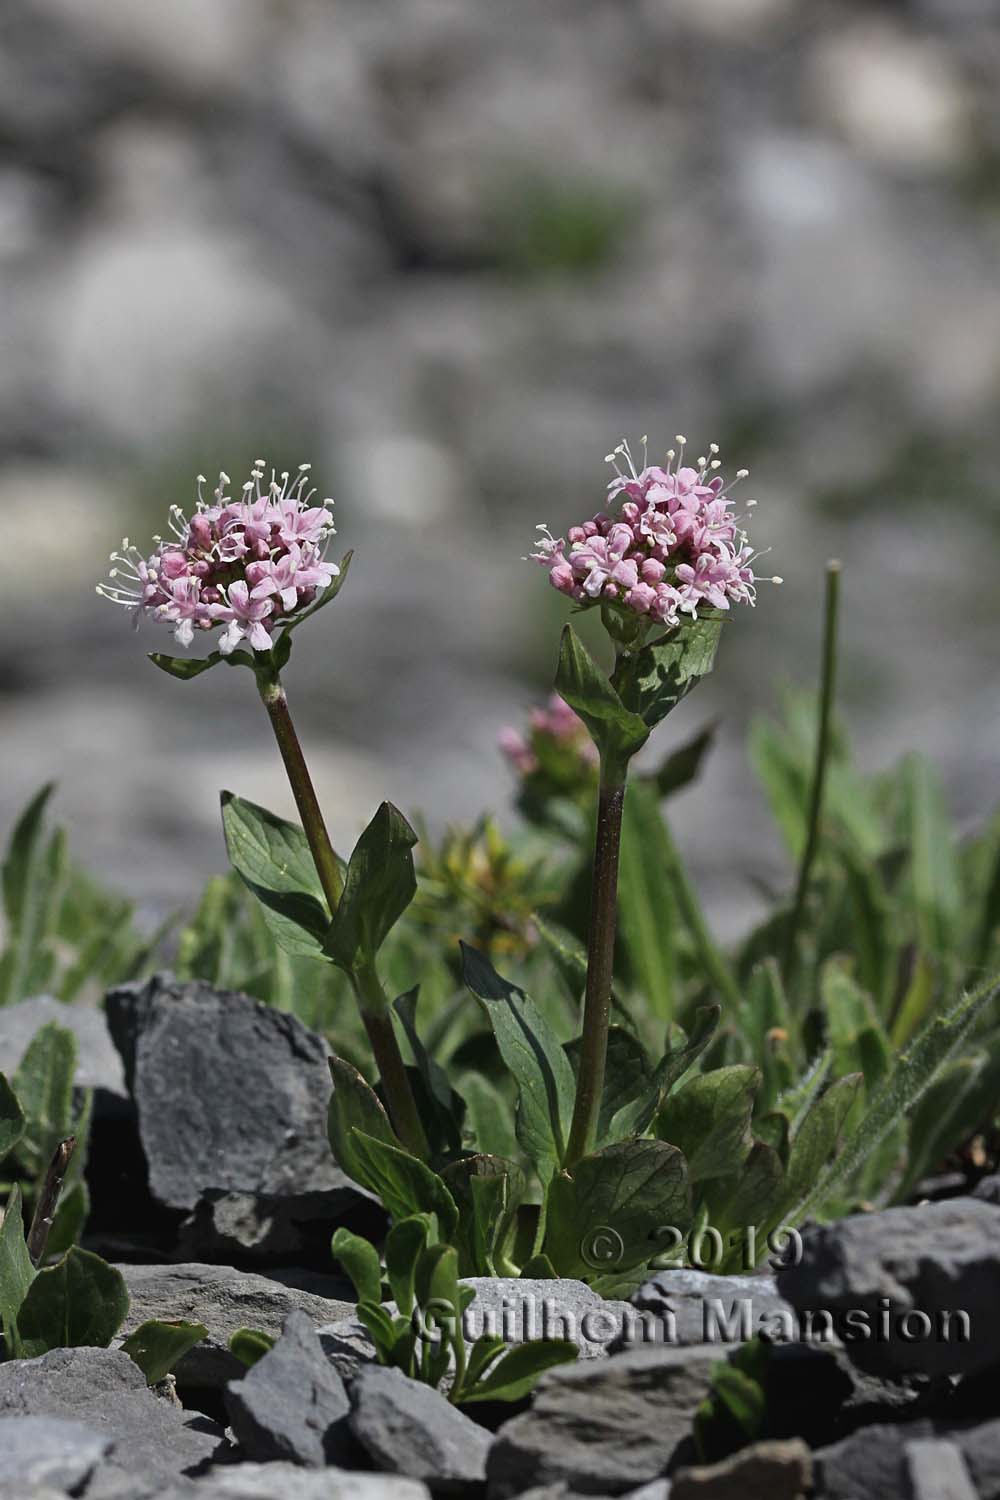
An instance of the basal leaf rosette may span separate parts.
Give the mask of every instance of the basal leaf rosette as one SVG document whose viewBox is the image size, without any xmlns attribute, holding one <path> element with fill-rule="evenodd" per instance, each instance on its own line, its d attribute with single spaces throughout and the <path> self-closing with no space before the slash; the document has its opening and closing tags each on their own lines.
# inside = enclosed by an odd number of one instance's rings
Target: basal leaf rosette
<svg viewBox="0 0 1000 1500">
<path fill-rule="evenodd" d="M 334 595 L 342 570 L 326 556 L 335 531 L 330 513 L 331 498 L 314 504 L 315 490 L 309 488 L 310 464 L 300 464 L 294 479 L 288 470 L 265 479 L 265 462 L 258 458 L 238 500 L 229 496 L 230 477 L 222 471 L 211 501 L 203 496 L 204 476 L 198 476 L 196 502 L 190 518 L 178 505 L 170 508 L 168 537 L 154 537 L 155 549 L 146 556 L 125 537 L 121 549 L 111 554 L 110 578 L 96 589 L 100 595 L 130 610 L 137 624 L 143 616 L 170 628 L 178 645 L 189 648 L 198 636 L 221 630 L 213 660 L 232 658 L 244 642 L 256 654 L 270 653 L 284 633 Z M 203 661 L 156 657 L 157 664 L 179 676 L 199 675 Z"/>
</svg>

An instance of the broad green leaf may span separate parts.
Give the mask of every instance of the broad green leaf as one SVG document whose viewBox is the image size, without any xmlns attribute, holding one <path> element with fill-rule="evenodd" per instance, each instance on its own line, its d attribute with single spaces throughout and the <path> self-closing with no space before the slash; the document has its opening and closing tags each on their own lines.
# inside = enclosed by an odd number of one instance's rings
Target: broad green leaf
<svg viewBox="0 0 1000 1500">
<path fill-rule="evenodd" d="M 262 914 L 276 942 L 291 955 L 321 958 L 329 917 L 319 877 L 302 828 L 226 791 L 221 796 L 223 825 L 230 863 L 261 904 Z"/>
<path fill-rule="evenodd" d="M 553 1175 L 563 1157 L 574 1105 L 575 1089 L 572 1067 L 556 1037 L 536 1006 L 522 990 L 502 979 L 482 954 L 462 943 L 465 982 L 473 994 L 483 1003 L 505 1065 L 514 1077 L 519 1089 L 518 1138 L 544 1183 Z"/>
<path fill-rule="evenodd" d="M 921 1097 L 939 1071 L 954 1053 L 975 1023 L 994 1001 L 1000 989 L 1000 982 L 995 976 L 970 994 L 964 996 L 945 1014 L 934 1017 L 897 1061 L 895 1067 L 876 1092 L 862 1118 L 853 1125 L 838 1158 L 821 1173 L 799 1210 L 801 1217 L 823 1203 L 841 1183 L 849 1181 L 879 1144 Z"/>
<path fill-rule="evenodd" d="M 513 1106 L 490 1081 L 481 1074 L 467 1073 L 460 1079 L 460 1092 L 467 1106 L 466 1125 L 473 1149 L 479 1153 L 507 1158 L 516 1156 L 517 1145 L 513 1122 Z"/>
<path fill-rule="evenodd" d="M 0 1072 L 0 1163 L 11 1152 L 23 1135 L 25 1124 L 25 1117 L 17 1098 L 4 1075 Z"/>
<path fill-rule="evenodd" d="M 711 723 L 692 738 L 671 752 L 656 771 L 641 779 L 651 785 L 660 799 L 667 799 L 696 780 L 700 772 L 702 764 L 715 739 L 718 724 Z"/>
<path fill-rule="evenodd" d="M 241 1327 L 229 1339 L 229 1351 L 249 1369 L 274 1347 L 275 1340 L 273 1336 L 261 1331 Z"/>
<path fill-rule="evenodd" d="M 644 1101 L 655 1091 L 651 1071 L 645 1050 L 637 1038 L 619 1026 L 611 1026 L 608 1035 L 604 1086 L 597 1128 L 597 1145 L 609 1143 L 612 1121 L 623 1111 L 633 1106 L 632 1113 L 638 1112 L 640 1101 Z M 576 1038 L 564 1047 L 577 1077 L 582 1038 Z"/>
<path fill-rule="evenodd" d="M 77 1061 L 77 1043 L 73 1033 L 55 1022 L 47 1022 L 32 1038 L 13 1077 L 13 1087 L 25 1115 L 25 1129 L 16 1150 L 17 1157 L 31 1176 L 38 1177 L 45 1169 L 58 1143 L 74 1132 L 73 1082 Z"/>
<path fill-rule="evenodd" d="M 419 986 L 396 998 L 393 1008 L 399 1018 L 411 1048 L 416 1066 L 415 1095 L 433 1153 L 437 1150 L 443 1158 L 457 1155 L 462 1149 L 462 1129 L 465 1113 L 465 1102 L 452 1087 L 444 1068 L 430 1056 L 419 1034 L 416 1016 Z"/>
<path fill-rule="evenodd" d="M 705 1198 L 708 1209 L 708 1221 L 721 1237 L 724 1251 L 723 1263 L 712 1270 L 731 1273 L 752 1271 L 768 1253 L 766 1237 L 767 1226 L 778 1221 L 785 1198 L 785 1168 L 778 1151 L 765 1142 L 757 1140 L 739 1171 L 728 1177 L 713 1180 L 706 1185 Z M 763 1226 L 764 1235 L 757 1235 L 758 1226 Z"/>
<path fill-rule="evenodd" d="M 150 1320 L 139 1326 L 122 1344 L 122 1350 L 129 1355 L 145 1376 L 148 1386 L 156 1385 L 172 1372 L 183 1356 L 198 1343 L 208 1336 L 208 1329 L 199 1323 Z"/>
<path fill-rule="evenodd" d="M 381 1364 L 392 1363 L 392 1354 L 399 1335 L 395 1322 L 383 1306 L 375 1302 L 360 1302 L 356 1309 L 356 1316 L 370 1334 L 378 1352 Z"/>
<path fill-rule="evenodd" d="M 582 720 L 602 755 L 624 764 L 644 744 L 649 735 L 649 728 L 640 715 L 627 709 L 608 676 L 595 662 L 568 623 L 563 630 L 554 689 Z"/>
<path fill-rule="evenodd" d="M 633 981 L 645 999 L 646 1010 L 652 1016 L 668 1021 L 673 1018 L 677 1003 L 679 927 L 675 885 L 672 878 L 673 852 L 668 842 L 655 791 L 638 780 L 627 791 L 624 804 L 619 876 L 619 921 L 620 939 Z"/>
<path fill-rule="evenodd" d="M 786 1173 L 784 1212 L 797 1221 L 799 1216 L 795 1211 L 802 1200 L 809 1192 L 825 1168 L 841 1137 L 845 1126 L 860 1095 L 863 1078 L 860 1072 L 838 1078 L 813 1104 L 792 1137 Z"/>
<path fill-rule="evenodd" d="M 523 1172 L 514 1162 L 484 1154 L 464 1158 L 445 1169 L 442 1176 L 458 1207 L 459 1222 L 456 1234 L 460 1258 L 460 1272 L 463 1276 L 507 1274 L 497 1268 L 497 1258 L 504 1260 L 513 1236 L 517 1211 L 525 1195 L 526 1184 Z"/>
<path fill-rule="evenodd" d="M 708 1045 L 716 1031 L 721 1012 L 718 1005 L 700 1008 L 695 1012 L 694 1023 L 689 1037 L 678 1025 L 669 1029 L 674 1041 L 655 1069 L 642 1082 L 642 1086 L 614 1112 L 607 1126 L 607 1139 L 614 1141 L 644 1134 L 671 1089 Z"/>
<path fill-rule="evenodd" d="M 328 1136 L 332 1152 L 338 1164 L 355 1182 L 374 1191 L 367 1164 L 367 1159 L 354 1143 L 353 1132 L 357 1130 L 399 1148 L 400 1143 L 378 1098 L 356 1069 L 340 1058 L 332 1056 L 327 1060 L 334 1085 L 328 1112 Z"/>
<path fill-rule="evenodd" d="M 25 1357 L 34 1357 L 57 1348 L 108 1347 L 127 1316 L 129 1300 L 126 1284 L 120 1272 L 97 1256 L 74 1246 L 58 1264 L 36 1273 L 17 1315 L 18 1334 Z"/>
<path fill-rule="evenodd" d="M 656 1121 L 656 1132 L 660 1139 L 672 1143 L 685 1154 L 691 1182 L 729 1175 L 746 1159 L 752 1144 L 750 1122 L 756 1093 L 761 1081 L 761 1072 L 756 1067 L 738 1064 L 718 1069 L 695 1077 L 668 1098 Z"/>
<path fill-rule="evenodd" d="M 442 1179 L 422 1162 L 399 1147 L 367 1135 L 355 1127 L 352 1133 L 352 1149 L 358 1153 L 369 1185 L 395 1220 L 416 1213 L 433 1213 L 437 1215 L 442 1237 L 448 1240 L 454 1232 L 458 1218 L 457 1208 Z"/>
<path fill-rule="evenodd" d="M 482 1401 L 519 1401 L 531 1392 L 541 1375 L 551 1368 L 575 1361 L 579 1354 L 577 1345 L 567 1340 L 535 1340 L 512 1347 L 472 1388 L 463 1388 L 458 1404 L 464 1405 Z"/>
<path fill-rule="evenodd" d="M 388 934 L 413 899 L 416 889 L 412 850 L 417 842 L 417 835 L 405 818 L 392 804 L 384 801 L 356 844 L 348 865 L 342 897 L 324 941 L 324 952 L 344 969 L 351 973 L 372 963 Z"/>
<path fill-rule="evenodd" d="M 436 1235 L 436 1219 L 430 1214 L 417 1214 L 398 1220 L 387 1233 L 384 1250 L 386 1273 L 395 1303 L 401 1316 L 408 1319 L 412 1314 L 415 1303 L 415 1288 L 416 1270 L 420 1257 Z"/>
<path fill-rule="evenodd" d="M 380 1302 L 382 1291 L 381 1267 L 378 1252 L 370 1242 L 342 1227 L 336 1230 L 331 1241 L 331 1251 L 334 1258 L 339 1263 L 354 1285 L 357 1301 Z"/>
<path fill-rule="evenodd" d="M 162 671 L 179 680 L 189 680 L 199 676 L 221 663 L 225 659 L 220 652 L 214 652 L 205 658 L 190 658 L 173 656 L 162 653 L 149 653 L 149 660 Z"/>
<path fill-rule="evenodd" d="M 475 1342 L 469 1351 L 466 1374 L 462 1389 L 470 1392 L 489 1367 L 508 1346 L 501 1336 L 484 1333 Z"/>
<path fill-rule="evenodd" d="M 627 708 L 637 713 L 648 727 L 656 726 L 712 668 L 724 621 L 720 618 L 698 617 L 680 625 L 645 646 L 636 653 L 634 664 L 620 665 L 615 674 L 616 685 Z"/>
<path fill-rule="evenodd" d="M 547 1226 L 543 1248 L 559 1275 L 591 1280 L 595 1274 L 619 1273 L 646 1262 L 686 1232 L 691 1222 L 690 1186 L 683 1154 L 673 1146 L 659 1141 L 635 1140 L 614 1144 L 580 1160 L 570 1173 L 561 1171 L 551 1182 L 548 1197 Z"/>
<path fill-rule="evenodd" d="M 18 1314 L 36 1273 L 27 1250 L 23 1218 L 21 1188 L 15 1184 L 11 1191 L 0 1221 L 0 1330 L 4 1334 L 9 1358 L 11 1351 L 11 1335 L 14 1331 Z"/>
</svg>

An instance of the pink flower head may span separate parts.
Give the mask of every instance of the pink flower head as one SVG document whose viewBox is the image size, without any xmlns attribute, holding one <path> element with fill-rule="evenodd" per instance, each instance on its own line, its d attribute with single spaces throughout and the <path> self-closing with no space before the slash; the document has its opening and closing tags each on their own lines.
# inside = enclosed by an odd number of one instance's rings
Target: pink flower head
<svg viewBox="0 0 1000 1500">
<path fill-rule="evenodd" d="M 626 441 L 607 456 L 616 471 L 607 491 L 619 514 L 601 513 L 568 529 L 565 539 L 553 537 L 546 528 L 531 558 L 546 568 L 552 585 L 585 607 L 600 602 L 674 629 L 683 613 L 693 616 L 701 610 L 728 610 L 732 603 L 755 603 L 754 553 L 734 512 L 731 491 L 749 472 L 741 469 L 727 487 L 719 473 L 718 445 L 714 444 L 694 465 L 685 462 L 686 440 L 679 435 L 662 465 L 648 465 L 644 449 L 642 469 L 637 468 Z"/>
<path fill-rule="evenodd" d="M 498 742 L 501 750 L 521 778 L 536 774 L 548 760 L 547 750 L 558 749 L 588 770 L 597 764 L 598 753 L 581 719 L 558 694 L 552 693 L 544 706 L 530 710 L 527 735 L 512 727 L 501 730 Z"/>
<path fill-rule="evenodd" d="M 242 501 L 228 498 L 229 476 L 222 472 L 211 502 L 205 499 L 200 475 L 195 508 L 189 520 L 177 506 L 170 508 L 170 538 L 156 538 L 157 549 L 146 558 L 125 538 L 122 551 L 112 554 L 111 582 L 98 586 L 98 593 L 130 609 L 138 620 L 143 613 L 173 627 L 176 641 L 190 646 L 196 632 L 226 625 L 218 647 L 227 656 L 245 639 L 256 652 L 271 650 L 275 629 L 292 622 L 340 572 L 324 555 L 334 532 L 327 502 L 311 504 L 314 491 L 307 492 L 309 464 L 301 465 L 293 482 L 287 472 L 265 484 L 263 460 L 257 460 L 243 489 Z"/>
</svg>

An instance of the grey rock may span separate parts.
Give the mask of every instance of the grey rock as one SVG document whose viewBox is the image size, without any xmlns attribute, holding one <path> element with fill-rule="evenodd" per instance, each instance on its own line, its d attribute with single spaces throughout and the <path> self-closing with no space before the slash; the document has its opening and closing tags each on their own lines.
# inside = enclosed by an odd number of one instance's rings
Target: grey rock
<svg viewBox="0 0 1000 1500">
<path fill-rule="evenodd" d="M 566 1338 L 576 1343 L 584 1360 L 604 1355 L 623 1335 L 635 1327 L 637 1340 L 642 1341 L 644 1325 L 627 1302 L 604 1299 L 585 1283 L 570 1279 L 548 1280 L 507 1278 L 466 1278 L 463 1284 L 475 1287 L 476 1297 L 464 1314 L 463 1325 L 467 1340 L 473 1341 L 484 1333 L 498 1334 L 510 1345 L 541 1338 Z"/>
<path fill-rule="evenodd" d="M 954 1442 L 940 1439 L 918 1439 L 906 1444 L 904 1448 L 905 1464 L 913 1500 L 977 1500 L 977 1492 L 973 1485 L 961 1451 Z"/>
<path fill-rule="evenodd" d="M 437 1490 L 463 1490 L 484 1480 L 491 1435 L 461 1412 L 436 1391 L 392 1368 L 373 1365 L 360 1369 L 351 1389 L 351 1427 L 356 1437 L 379 1469 L 426 1481 Z"/>
<path fill-rule="evenodd" d="M 176 1265 L 119 1265 L 130 1295 L 130 1310 L 120 1336 L 124 1338 L 148 1319 L 196 1321 L 208 1328 L 208 1337 L 186 1354 L 175 1371 L 180 1386 L 218 1388 L 241 1375 L 245 1367 L 229 1351 L 229 1339 L 240 1328 L 253 1328 L 277 1337 L 288 1314 L 297 1309 L 307 1314 L 312 1324 L 326 1324 L 353 1315 L 353 1305 L 289 1287 L 267 1277 L 222 1266 L 191 1263 Z"/>
<path fill-rule="evenodd" d="M 956 1431 L 950 1435 L 960 1449 L 980 1500 L 1000 1500 L 1000 1418 Z"/>
<path fill-rule="evenodd" d="M 112 1099 L 120 1105 L 128 1102 L 123 1065 L 109 1034 L 103 1011 L 93 1006 L 82 1004 L 67 1004 L 48 996 L 38 996 L 0 1009 L 0 1071 L 10 1077 L 18 1066 L 31 1040 L 44 1025 L 54 1022 L 71 1031 L 77 1042 L 78 1054 L 75 1081 L 80 1088 L 91 1088 L 106 1097 L 95 1100 L 97 1104 L 106 1106 Z"/>
<path fill-rule="evenodd" d="M 326 1044 L 291 1015 L 239 994 L 217 991 L 202 982 L 182 983 L 160 974 L 144 984 L 131 984 L 111 991 L 107 998 L 108 1021 L 138 1113 L 139 1130 L 154 1198 L 169 1208 L 192 1210 L 204 1193 L 214 1190 L 277 1195 L 348 1188 L 348 1182 L 331 1158 L 325 1130 L 330 1088 Z"/>
<path fill-rule="evenodd" d="M 970 1197 L 843 1219 L 805 1234 L 801 1263 L 784 1268 L 778 1275 L 778 1288 L 799 1313 L 828 1313 L 851 1358 L 863 1369 L 882 1376 L 914 1372 L 936 1375 L 977 1372 L 996 1362 L 1000 1328 L 1000 1207 Z M 880 1337 L 883 1316 L 888 1317 L 888 1337 Z M 859 1337 L 856 1326 L 868 1326 L 869 1337 Z"/>
<path fill-rule="evenodd" d="M 223 1261 L 250 1256 L 261 1263 L 271 1264 L 305 1254 L 318 1259 L 328 1255 L 331 1230 L 347 1218 L 352 1228 L 372 1239 L 380 1239 L 386 1224 L 385 1215 L 372 1196 L 345 1178 L 339 1186 L 320 1191 L 265 1193 L 207 1190 L 178 1232 L 178 1254 Z"/>
<path fill-rule="evenodd" d="M 709 1389 L 712 1368 L 719 1360 L 719 1349 L 704 1345 L 693 1347 L 665 1346 L 641 1349 L 551 1372 L 539 1382 L 531 1409 L 507 1422 L 498 1433 L 487 1462 L 490 1500 L 506 1500 L 534 1484 L 564 1481 L 582 1494 L 620 1494 L 663 1476 L 673 1466 L 691 1458 L 690 1431 L 694 1411 Z"/>
<path fill-rule="evenodd" d="M 687 1468 L 675 1475 L 670 1493 L 672 1500 L 802 1500 L 812 1485 L 812 1463 L 810 1449 L 800 1438 L 759 1442 L 747 1447 L 716 1464 Z"/>
<path fill-rule="evenodd" d="M 801 1436 L 813 1447 L 832 1444 L 862 1424 L 907 1420 L 921 1414 L 921 1403 L 926 1395 L 919 1382 L 882 1380 L 857 1369 L 841 1345 L 822 1346 L 806 1343 L 786 1343 L 773 1346 L 764 1375 L 767 1407 L 770 1417 L 770 1434 L 775 1437 Z"/>
<path fill-rule="evenodd" d="M 303 1311 L 292 1311 L 285 1320 L 282 1333 L 272 1349 L 240 1378 L 227 1385 L 225 1400 L 233 1430 L 244 1454 L 256 1461 L 287 1460 L 303 1466 L 319 1468 L 349 1460 L 355 1452 L 347 1420 L 351 1405 L 343 1381 L 324 1353 L 310 1317 Z"/>
<path fill-rule="evenodd" d="M 317 1331 L 325 1353 L 345 1381 L 351 1382 L 363 1366 L 377 1360 L 377 1352 L 369 1331 L 354 1315 L 338 1322 L 320 1327 Z"/>
<path fill-rule="evenodd" d="M 652 1481 L 648 1484 L 628 1493 L 626 1500 L 669 1500 L 672 1488 L 670 1479 L 664 1478 Z"/>
<path fill-rule="evenodd" d="M 972 1196 L 977 1199 L 1000 1206 L 1000 1173 L 994 1173 L 980 1180 L 973 1192 Z"/>
<path fill-rule="evenodd" d="M 662 1342 L 683 1345 L 703 1343 L 736 1343 L 755 1336 L 762 1328 L 778 1338 L 786 1326 L 791 1330 L 795 1327 L 794 1309 L 779 1295 L 773 1276 L 718 1276 L 704 1271 L 682 1269 L 660 1271 L 633 1293 L 629 1300 L 633 1313 L 625 1325 L 623 1335 L 612 1344 L 611 1353 L 644 1342 Z"/>
<path fill-rule="evenodd" d="M 880 1500 L 909 1500 L 904 1449 L 908 1441 L 933 1437 L 931 1423 L 897 1425 L 877 1424 L 864 1428 L 835 1444 L 818 1450 L 813 1455 L 816 1493 L 826 1500 L 857 1500 L 861 1496 L 878 1496 Z"/>
<path fill-rule="evenodd" d="M 430 1500 L 430 1492 L 422 1483 L 402 1477 L 328 1469 L 320 1471 L 302 1469 L 288 1462 L 262 1464 L 241 1464 L 215 1472 L 207 1479 L 199 1482 L 195 1490 L 196 1500 Z M 157 1500 L 174 1500 L 173 1492 L 168 1492 Z M 176 1500 L 187 1500 L 179 1495 Z"/>
<path fill-rule="evenodd" d="M 201 1415 L 187 1415 L 153 1395 L 146 1387 L 142 1373 L 127 1355 L 115 1350 L 82 1348 L 56 1350 L 35 1359 L 14 1361 L 0 1365 L 0 1415 L 50 1417 L 77 1421 L 114 1445 L 109 1466 L 141 1476 L 146 1485 L 169 1481 L 180 1475 L 194 1473 L 214 1456 L 225 1438 L 222 1429 Z"/>
<path fill-rule="evenodd" d="M 112 1443 L 109 1438 L 76 1421 L 40 1416 L 1 1416 L 0 1421 L 0 1450 L 3 1476 L 5 1483 L 80 1490 L 98 1465 L 111 1451 Z"/>
</svg>

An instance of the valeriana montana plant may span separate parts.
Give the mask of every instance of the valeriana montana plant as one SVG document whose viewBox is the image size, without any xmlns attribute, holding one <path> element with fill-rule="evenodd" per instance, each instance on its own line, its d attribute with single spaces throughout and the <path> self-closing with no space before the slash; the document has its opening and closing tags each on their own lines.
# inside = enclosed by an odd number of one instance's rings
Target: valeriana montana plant
<svg viewBox="0 0 1000 1500">
<path fill-rule="evenodd" d="M 325 561 L 332 530 L 328 505 L 314 506 L 305 470 L 267 480 L 257 462 L 239 500 L 230 499 L 224 475 L 211 502 L 199 492 L 191 519 L 174 510 L 171 532 L 148 558 L 124 546 L 108 593 L 137 612 L 171 628 L 182 645 L 221 632 L 215 650 L 202 659 L 154 655 L 153 662 L 178 679 L 194 678 L 224 662 L 251 670 L 277 740 L 302 821 L 301 828 L 226 792 L 222 813 L 231 863 L 256 898 L 277 942 L 291 955 L 326 960 L 349 977 L 378 1072 L 378 1092 L 346 1060 L 333 1056 L 329 1139 L 341 1168 L 380 1198 L 400 1233 L 386 1249 L 386 1279 L 416 1276 L 421 1307 L 458 1276 L 481 1275 L 580 1276 L 606 1292 L 638 1279 L 657 1256 L 689 1255 L 697 1264 L 753 1266 L 789 1213 L 833 1186 L 830 1161 L 849 1122 L 848 1160 L 891 1121 L 903 1095 L 872 1090 L 868 1137 L 849 1118 L 862 1081 L 859 1073 L 835 1080 L 814 1067 L 797 1085 L 780 1119 L 752 1119 L 762 1070 L 749 1062 L 696 1071 L 715 1034 L 721 1006 L 707 1004 L 668 1033 L 665 1055 L 650 1059 L 630 1024 L 611 1027 L 617 889 L 623 812 L 632 759 L 673 707 L 711 670 L 725 619 L 755 598 L 754 556 L 713 448 L 694 466 L 685 463 L 680 439 L 663 464 L 635 469 L 626 444 L 615 451 L 608 510 L 554 538 L 546 529 L 535 555 L 576 609 L 598 612 L 609 640 L 608 670 L 592 658 L 569 625 L 564 631 L 555 686 L 559 697 L 523 744 L 507 746 L 531 775 L 555 747 L 584 769 L 596 835 L 586 952 L 561 948 L 557 936 L 544 938 L 562 972 L 578 975 L 584 995 L 581 1035 L 565 1045 L 544 1007 L 498 974 L 481 951 L 463 946 L 463 973 L 519 1095 L 514 1120 L 488 1079 L 469 1066 L 460 1094 L 418 1026 L 418 982 L 392 1003 L 384 985 L 385 940 L 415 896 L 414 831 L 395 807 L 382 803 L 345 865 L 333 849 L 294 728 L 281 676 L 299 625 L 335 597 L 348 572 Z M 373 1259 L 340 1239 L 337 1246 L 363 1268 L 361 1299 L 380 1334 L 382 1355 L 430 1378 L 439 1366 L 399 1323 L 382 1318 Z M 970 1026 L 984 1000 L 976 995 L 925 1043 L 917 1038 L 905 1097 Z M 460 1390 L 472 1389 L 460 1369 L 465 1349 L 450 1348 Z M 536 1347 L 538 1370 L 561 1351 Z M 446 1317 L 462 1309 L 449 1290 Z"/>
</svg>

